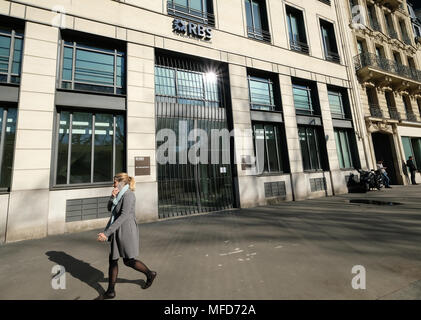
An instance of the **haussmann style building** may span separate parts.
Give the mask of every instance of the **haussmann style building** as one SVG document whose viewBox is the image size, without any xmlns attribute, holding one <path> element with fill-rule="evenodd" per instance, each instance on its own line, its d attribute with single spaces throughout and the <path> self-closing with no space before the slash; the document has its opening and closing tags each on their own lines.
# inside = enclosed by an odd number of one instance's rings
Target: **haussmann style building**
<svg viewBox="0 0 421 320">
<path fill-rule="evenodd" d="M 358 168 L 373 167 L 378 154 L 385 145 L 391 156 L 380 155 L 395 164 L 397 183 L 401 182 L 400 162 L 408 152 L 416 154 L 421 135 L 418 94 L 420 86 L 419 73 L 413 73 L 420 61 L 407 10 L 368 2 L 377 17 L 376 29 L 370 24 L 366 30 L 350 29 L 350 5 L 344 0 L 158 0 L 28 0 L 12 1 L 0 0 L 0 108 L 1 146 L 0 243 L 104 227 L 109 216 L 106 207 L 114 174 L 123 171 L 136 178 L 136 215 L 140 222 L 233 208 L 240 208 L 347 193 L 347 177 Z M 228 154 L 228 161 L 191 163 L 185 159 L 197 141 L 189 136 L 192 131 L 210 136 L 215 129 L 230 132 L 229 144 L 215 152 L 219 160 Z M 158 158 L 159 151 L 167 143 L 169 151 L 160 155 L 177 161 L 163 164 Z M 209 159 L 216 149 L 210 139 L 207 153 L 200 153 L 201 159 Z M 385 18 L 390 19 L 395 34 L 390 34 Z M 176 139 L 172 140 L 162 132 L 175 132 Z M 397 34 L 404 25 L 407 33 Z M 399 64 L 389 63 L 399 58 Z"/>
<path fill-rule="evenodd" d="M 388 174 L 393 184 L 409 184 L 408 179 L 405 175 L 405 168 L 404 163 L 412 155 L 420 168 L 421 166 L 421 71 L 419 71 L 421 60 L 421 45 L 417 20 L 410 4 L 403 0 L 377 1 L 367 0 L 343 0 L 341 4 L 341 20 L 343 24 L 345 41 L 351 68 L 350 72 L 352 85 L 356 92 L 355 108 L 364 119 L 363 134 L 363 144 L 368 146 L 367 164 L 371 168 L 375 168 L 378 160 L 384 160 L 384 166 L 388 168 Z M 420 180 L 419 172 L 416 179 Z"/>
</svg>

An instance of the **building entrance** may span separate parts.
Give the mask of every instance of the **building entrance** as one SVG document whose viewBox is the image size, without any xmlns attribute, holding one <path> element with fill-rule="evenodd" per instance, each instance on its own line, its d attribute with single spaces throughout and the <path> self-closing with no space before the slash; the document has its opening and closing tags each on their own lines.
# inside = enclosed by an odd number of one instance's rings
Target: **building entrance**
<svg viewBox="0 0 421 320">
<path fill-rule="evenodd" d="M 399 182 L 397 178 L 396 168 L 397 160 L 394 143 L 393 140 L 393 136 L 389 134 L 379 133 L 372 133 L 372 139 L 375 153 L 376 161 L 383 160 L 383 166 L 388 168 L 386 170 L 391 181 L 391 184 L 398 184 Z"/>
<path fill-rule="evenodd" d="M 234 202 L 233 187 L 232 157 L 229 140 L 227 145 L 222 143 L 222 138 L 218 138 L 217 149 L 212 142 L 213 135 L 217 132 L 229 132 L 229 123 L 227 119 L 224 74 L 223 69 L 198 61 L 158 55 L 156 59 L 155 77 L 157 129 L 158 206 L 159 218 L 164 218 L 206 212 L 217 211 L 233 207 Z"/>
</svg>

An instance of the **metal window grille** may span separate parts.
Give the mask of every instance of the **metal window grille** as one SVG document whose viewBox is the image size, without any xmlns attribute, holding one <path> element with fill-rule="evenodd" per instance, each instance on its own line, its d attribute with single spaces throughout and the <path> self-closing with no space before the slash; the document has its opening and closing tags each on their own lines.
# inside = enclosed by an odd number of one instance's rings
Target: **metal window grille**
<svg viewBox="0 0 421 320">
<path fill-rule="evenodd" d="M 222 210 L 233 207 L 232 173 L 231 165 L 222 163 L 222 150 L 218 151 L 220 162 L 212 165 L 210 151 L 207 156 L 209 164 L 194 164 L 188 161 L 188 157 L 183 161 L 184 150 L 188 152 L 195 142 L 187 141 L 187 137 L 178 140 L 184 124 L 187 134 L 194 129 L 204 130 L 211 138 L 211 129 L 228 129 L 228 123 L 226 111 L 227 103 L 225 78 L 228 71 L 225 64 L 217 64 L 204 60 L 199 60 L 192 58 L 171 56 L 165 53 L 157 52 L 156 58 L 155 87 L 156 97 L 157 133 L 162 129 L 169 129 L 177 134 L 177 145 L 173 146 L 177 153 L 176 163 L 157 163 L 158 187 L 158 206 L 159 218 L 163 218 Z M 206 87 L 206 81 L 213 81 L 212 85 Z M 164 142 L 157 141 L 158 150 Z M 181 74 L 183 78 L 181 82 L 177 77 Z M 211 139 L 209 139 L 209 150 L 211 150 Z"/>
<path fill-rule="evenodd" d="M 286 197 L 286 185 L 284 181 L 280 181 L 278 182 L 272 182 L 264 183 L 265 195 L 266 198 L 275 197 Z"/>
<path fill-rule="evenodd" d="M 249 75 L 248 77 L 249 89 L 249 97 L 251 108 L 252 109 L 256 110 L 277 111 L 278 108 L 275 104 L 273 83 L 271 79 L 266 79 L 254 77 Z M 265 85 L 267 89 L 262 92 L 257 92 L 256 90 L 252 90 L 252 82 L 260 83 Z"/>
<path fill-rule="evenodd" d="M 72 222 L 77 221 L 99 219 L 106 218 L 110 216 L 107 206 L 108 206 L 109 197 L 98 197 L 96 198 L 74 199 L 70 200 L 66 200 L 66 222 Z"/>
<path fill-rule="evenodd" d="M 313 178 L 315 179 L 310 179 L 310 182 L 311 192 L 325 191 L 327 188 L 326 183 L 326 179 L 324 178 Z"/>
</svg>

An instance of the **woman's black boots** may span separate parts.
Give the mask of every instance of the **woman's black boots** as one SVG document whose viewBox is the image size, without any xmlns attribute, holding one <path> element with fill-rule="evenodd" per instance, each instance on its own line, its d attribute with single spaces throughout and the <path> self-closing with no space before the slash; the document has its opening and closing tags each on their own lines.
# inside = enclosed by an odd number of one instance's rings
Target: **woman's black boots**
<svg viewBox="0 0 421 320">
<path fill-rule="evenodd" d="M 147 277 L 147 280 L 145 286 L 142 288 L 145 289 L 149 288 L 152 284 L 157 274 L 155 271 L 150 271 Z"/>
</svg>

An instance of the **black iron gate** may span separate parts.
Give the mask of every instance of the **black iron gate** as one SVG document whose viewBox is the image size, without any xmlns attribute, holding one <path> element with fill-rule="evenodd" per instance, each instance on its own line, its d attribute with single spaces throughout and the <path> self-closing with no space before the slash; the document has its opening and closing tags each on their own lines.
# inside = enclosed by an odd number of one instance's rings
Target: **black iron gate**
<svg viewBox="0 0 421 320">
<path fill-rule="evenodd" d="M 220 66 L 196 60 L 169 56 L 164 54 L 156 54 L 155 79 L 157 126 L 157 139 L 161 130 L 174 134 L 175 139 L 171 140 L 167 137 L 157 141 L 158 154 L 168 156 L 165 163 L 158 157 L 157 161 L 158 179 L 158 206 L 160 218 L 170 217 L 222 210 L 233 207 L 233 200 L 232 175 L 230 162 L 223 161 L 224 152 L 230 153 L 222 143 L 218 143 L 218 163 L 211 163 L 215 158 L 210 155 L 216 151 L 211 148 L 212 130 L 229 130 L 226 111 L 226 100 L 224 79 L 227 71 Z M 197 129 L 208 136 L 207 163 L 200 162 L 196 163 L 189 160 L 189 153 L 192 148 L 201 138 L 193 138 L 188 136 L 193 132 L 193 136 Z M 165 153 L 160 153 L 159 148 L 170 146 Z"/>
</svg>

